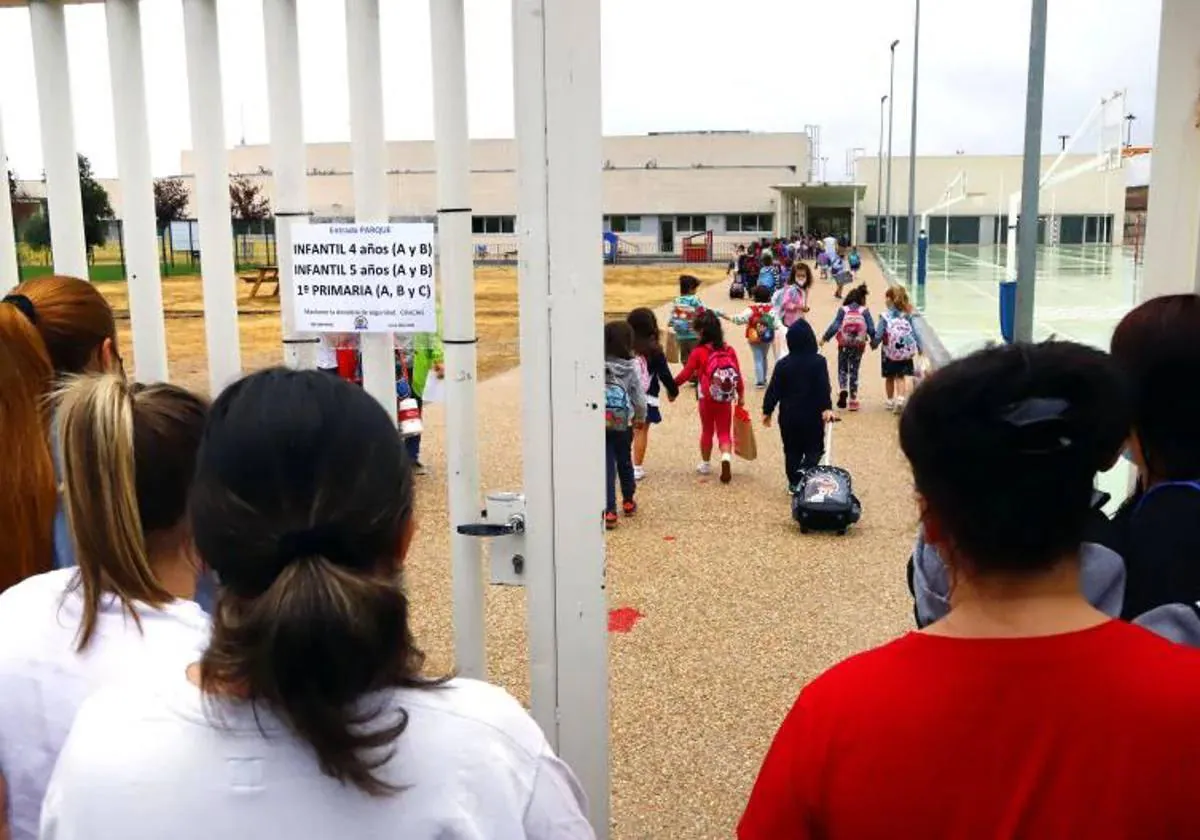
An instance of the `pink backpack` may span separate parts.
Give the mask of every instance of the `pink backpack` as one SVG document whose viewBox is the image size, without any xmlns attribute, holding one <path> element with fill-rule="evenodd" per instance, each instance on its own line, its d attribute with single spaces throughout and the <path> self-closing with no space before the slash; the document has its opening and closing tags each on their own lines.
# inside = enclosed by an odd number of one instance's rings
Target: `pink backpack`
<svg viewBox="0 0 1200 840">
<path fill-rule="evenodd" d="M 865 348 L 869 340 L 867 324 L 862 308 L 846 306 L 842 308 L 842 321 L 836 336 L 839 347 L 858 348 Z"/>
<path fill-rule="evenodd" d="M 708 397 L 718 403 L 736 403 L 738 396 L 738 385 L 740 381 L 735 355 L 731 348 L 726 346 L 720 349 L 711 351 L 706 365 L 704 381 L 708 383 Z"/>
</svg>

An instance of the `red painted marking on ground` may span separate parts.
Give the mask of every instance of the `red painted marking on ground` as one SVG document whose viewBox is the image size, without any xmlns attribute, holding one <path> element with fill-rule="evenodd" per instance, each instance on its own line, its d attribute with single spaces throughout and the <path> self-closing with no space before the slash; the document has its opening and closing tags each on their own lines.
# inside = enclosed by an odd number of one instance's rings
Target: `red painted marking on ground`
<svg viewBox="0 0 1200 840">
<path fill-rule="evenodd" d="M 663 537 L 664 541 L 671 542 L 675 542 L 677 538 L 676 537 L 671 535 L 668 535 Z"/>
<path fill-rule="evenodd" d="M 639 620 L 644 617 L 636 608 L 628 607 L 622 607 L 609 610 L 608 617 L 608 632 L 623 633 L 629 633 Z"/>
</svg>

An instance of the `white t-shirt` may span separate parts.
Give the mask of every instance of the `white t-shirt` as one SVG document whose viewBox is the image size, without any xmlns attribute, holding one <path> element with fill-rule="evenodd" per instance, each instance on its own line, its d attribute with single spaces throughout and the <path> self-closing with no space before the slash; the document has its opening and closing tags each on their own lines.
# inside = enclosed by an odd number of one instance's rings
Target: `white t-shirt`
<svg viewBox="0 0 1200 840">
<path fill-rule="evenodd" d="M 141 632 L 112 595 L 102 600 L 94 636 L 82 654 L 75 651 L 83 608 L 82 589 L 69 591 L 76 569 L 62 569 L 28 578 L 0 595 L 0 771 L 8 787 L 9 819 L 13 840 L 36 839 L 43 797 L 56 759 L 80 705 L 95 689 L 164 667 L 181 668 L 196 660 L 209 639 L 209 619 L 195 603 L 177 600 L 160 610 L 145 606 L 140 607 Z"/>
<path fill-rule="evenodd" d="M 831 260 L 837 256 L 838 241 L 836 237 L 832 236 L 828 236 L 823 241 L 824 249 L 826 254 Z"/>
<path fill-rule="evenodd" d="M 540 729 L 509 694 L 486 683 L 456 679 L 440 689 L 392 689 L 365 700 L 408 712 L 408 725 L 395 744 L 395 754 L 377 773 L 402 789 L 398 794 L 375 798 L 323 775 L 309 746 L 288 733 L 270 711 L 260 706 L 257 723 L 250 707 L 205 699 L 181 669 L 141 686 L 98 692 L 83 706 L 63 751 L 44 804 L 41 840 L 260 840 L 264 838 L 384 840 L 592 840 L 583 794 L 570 769 L 553 754 Z"/>
</svg>

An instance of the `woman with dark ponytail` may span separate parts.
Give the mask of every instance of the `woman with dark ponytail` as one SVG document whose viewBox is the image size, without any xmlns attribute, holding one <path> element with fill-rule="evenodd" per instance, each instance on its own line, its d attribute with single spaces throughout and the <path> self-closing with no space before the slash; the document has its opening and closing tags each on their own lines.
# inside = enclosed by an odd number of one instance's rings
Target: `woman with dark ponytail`
<svg viewBox="0 0 1200 840">
<path fill-rule="evenodd" d="M 191 669 L 162 673 L 156 687 L 99 693 L 81 709 L 43 809 L 43 837 L 58 840 L 153 840 L 305 838 L 592 838 L 578 784 L 518 702 L 498 688 L 470 680 L 423 677 L 423 657 L 412 636 L 400 568 L 414 531 L 412 470 L 391 419 L 369 395 L 347 382 L 315 372 L 272 369 L 249 376 L 225 390 L 213 405 L 199 457 L 190 502 L 192 533 L 200 556 L 220 579 L 211 645 Z"/>
<path fill-rule="evenodd" d="M 804 687 L 768 752 L 738 829 L 740 840 L 834 837 L 972 838 L 1001 837 L 1173 838 L 1195 835 L 1196 790 L 1200 787 L 1200 653 L 1114 619 L 1094 607 L 1081 591 L 1081 541 L 1090 522 L 1093 478 L 1117 457 L 1130 428 L 1130 400 L 1121 372 L 1103 352 L 1068 341 L 1014 345 L 983 350 L 940 369 L 917 389 L 900 419 L 899 443 L 912 468 L 920 526 L 946 563 L 951 583 L 948 614 L 929 626 L 836 665 Z"/>
</svg>

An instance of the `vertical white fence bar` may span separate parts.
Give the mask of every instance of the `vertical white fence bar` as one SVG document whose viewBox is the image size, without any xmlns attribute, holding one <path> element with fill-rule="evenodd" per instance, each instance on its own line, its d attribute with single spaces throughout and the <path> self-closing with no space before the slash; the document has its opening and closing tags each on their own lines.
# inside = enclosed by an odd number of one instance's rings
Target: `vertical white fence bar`
<svg viewBox="0 0 1200 840">
<path fill-rule="evenodd" d="M 1200 4 L 1193 0 L 1163 0 L 1157 76 L 1153 142 L 1153 162 L 1145 240 L 1145 269 L 1141 293 L 1143 299 L 1166 294 L 1200 292 Z"/>
<path fill-rule="evenodd" d="M 236 288 L 237 283 L 229 195 L 229 178 L 224 123 L 219 40 L 219 27 L 216 0 L 182 0 L 191 125 L 195 166 L 194 207 L 198 220 L 210 389 L 213 397 L 241 374 Z"/>
<path fill-rule="evenodd" d="M 8 186 L 6 182 L 3 187 L 4 192 L 0 197 L 0 295 L 4 294 L 19 283 L 19 266 L 16 245 L 12 205 Z M 7 180 L 7 158 L 4 140 L 3 121 L 0 117 L 0 170 L 4 170 L 3 177 Z"/>
<path fill-rule="evenodd" d="M 168 366 L 155 210 L 154 206 L 139 0 L 106 0 L 106 16 L 118 174 L 122 188 L 122 221 L 135 375 L 142 382 L 167 381 Z"/>
<path fill-rule="evenodd" d="M 524 409 L 523 436 L 525 483 L 528 511 L 527 548 L 532 560 L 528 583 L 533 713 L 564 759 L 575 769 L 588 795 L 597 836 L 606 839 L 609 829 L 608 682 L 604 543 L 601 516 L 603 508 L 603 271 L 601 248 L 600 0 L 578 0 L 569 4 L 539 0 L 514 0 L 514 82 L 518 160 L 519 278 Z"/>
<path fill-rule="evenodd" d="M 477 353 L 475 325 L 473 248 L 470 197 L 470 166 L 463 0 L 430 0 L 432 72 L 434 91 L 434 131 L 437 172 L 438 230 L 440 277 L 447 386 L 446 399 L 446 441 L 453 578 L 453 613 L 457 670 L 465 676 L 482 679 L 487 677 L 484 612 L 484 588 L 479 539 L 457 533 L 456 525 L 477 520 L 480 502 L 476 397 Z"/>
<path fill-rule="evenodd" d="M 300 56 L 296 0 L 263 0 L 263 8 L 269 115 L 274 191 L 274 206 L 277 265 L 279 271 L 283 353 L 285 365 L 295 368 L 314 368 L 317 337 L 295 331 L 292 240 L 292 225 L 308 219 L 307 172 L 301 91 Z"/>
<path fill-rule="evenodd" d="M 62 0 L 43 0 L 30 5 L 30 17 L 42 146 L 46 179 L 46 193 L 51 234 L 54 271 L 59 274 L 88 278 L 88 265 L 73 118 L 64 12 Z"/>
<path fill-rule="evenodd" d="M 354 200 L 357 221 L 385 223 L 389 220 L 387 185 L 379 15 L 379 0 L 346 0 L 345 5 Z M 391 334 L 362 334 L 360 340 L 364 388 L 396 419 L 395 366 Z"/>
</svg>

